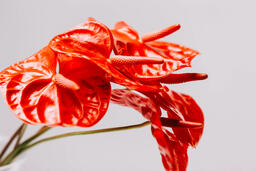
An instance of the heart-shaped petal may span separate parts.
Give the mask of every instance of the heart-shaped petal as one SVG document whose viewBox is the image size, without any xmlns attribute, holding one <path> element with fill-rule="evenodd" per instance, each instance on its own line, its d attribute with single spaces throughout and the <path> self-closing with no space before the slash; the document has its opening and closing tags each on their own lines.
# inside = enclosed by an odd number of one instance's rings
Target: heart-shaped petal
<svg viewBox="0 0 256 171">
<path fill-rule="evenodd" d="M 104 24 L 100 23 L 95 20 L 89 20 L 87 22 L 75 27 L 67 32 L 56 36 L 50 41 L 49 46 L 54 52 L 59 53 L 67 54 L 67 53 L 72 56 L 76 56 L 76 54 L 80 55 L 81 54 L 88 56 L 95 57 L 93 56 L 101 57 L 103 61 L 104 59 L 109 57 L 113 47 L 113 44 L 112 35 L 110 31 Z"/>
<path fill-rule="evenodd" d="M 61 64 L 60 66 L 60 73 L 56 74 L 56 64 L 57 60 L 54 52 L 49 48 L 45 48 L 34 55 L 20 62 L 9 67 L 1 72 L 0 75 L 1 90 L 6 98 L 8 104 L 18 118 L 30 124 L 37 124 L 51 126 L 61 125 L 62 126 L 79 126 L 86 127 L 94 125 L 103 117 L 106 112 L 108 107 L 111 89 L 110 84 L 105 78 L 105 72 L 103 71 L 95 65 L 87 61 L 80 62 L 80 66 L 83 66 L 84 69 L 80 71 L 70 62 L 71 68 L 72 69 L 66 68 L 65 73 Z M 95 68 L 95 72 L 90 73 L 86 70 L 88 66 Z M 77 87 L 73 88 L 71 87 L 75 84 Z M 57 77 L 56 75 L 61 75 Z"/>
<path fill-rule="evenodd" d="M 106 72 L 106 76 L 110 80 L 118 84 L 120 84 L 131 89 L 139 90 L 144 91 L 152 91 L 152 90 L 156 91 L 160 88 L 157 86 L 151 86 L 145 85 L 130 78 L 125 75 L 115 68 L 108 59 L 113 47 L 113 40 L 112 35 L 110 31 L 104 24 L 100 23 L 95 20 L 90 19 L 85 23 L 75 27 L 69 31 L 63 34 L 58 35 L 50 41 L 49 46 L 57 55 L 58 59 L 60 63 L 69 61 L 76 60 L 76 58 L 81 58 L 94 63 Z"/>
</svg>

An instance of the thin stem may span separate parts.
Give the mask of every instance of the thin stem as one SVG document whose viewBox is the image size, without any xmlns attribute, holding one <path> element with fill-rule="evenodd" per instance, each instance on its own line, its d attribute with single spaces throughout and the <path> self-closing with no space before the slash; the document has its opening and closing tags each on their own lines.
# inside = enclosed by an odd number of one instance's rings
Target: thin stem
<svg viewBox="0 0 256 171">
<path fill-rule="evenodd" d="M 0 161 L 1 159 L 4 155 L 13 141 L 18 135 L 22 129 L 23 125 L 23 123 L 14 133 L 11 137 L 7 143 L 4 147 L 1 153 L 0 154 Z"/>
<path fill-rule="evenodd" d="M 27 126 L 28 125 L 24 123 L 22 126 L 22 128 L 17 139 L 16 143 L 14 147 L 14 149 L 19 145 L 22 138 L 26 130 Z"/>
<path fill-rule="evenodd" d="M 38 134 L 41 134 L 39 136 L 43 133 L 49 130 L 50 128 L 51 130 L 51 127 L 43 126 L 34 134 L 34 135 L 29 138 L 30 139 L 34 139 L 38 137 Z"/>
<path fill-rule="evenodd" d="M 23 150 L 28 144 L 46 132 L 50 129 L 52 128 L 48 127 L 45 126 L 43 127 L 36 132 L 36 134 L 35 134 L 19 145 L 10 153 L 7 155 L 5 159 L 3 159 L 3 160 L 0 164 L 0 166 L 6 165 L 12 162 Z"/>
<path fill-rule="evenodd" d="M 10 163 L 19 155 L 29 149 L 41 143 L 49 141 L 66 137 L 81 135 L 95 134 L 100 133 L 112 132 L 126 130 L 134 129 L 143 127 L 148 125 L 152 122 L 149 121 L 144 122 L 139 124 L 126 126 L 110 128 L 94 130 L 86 131 L 81 131 L 66 133 L 53 136 L 39 140 L 29 145 L 32 141 L 50 129 L 49 127 L 42 127 L 37 133 L 21 144 L 8 155 L 0 164 L 0 166 L 9 164 Z"/>
<path fill-rule="evenodd" d="M 117 131 L 128 130 L 132 129 L 141 128 L 146 126 L 150 124 L 151 122 L 149 121 L 147 121 L 139 124 L 126 126 L 120 127 L 109 128 L 103 129 L 94 130 L 86 131 L 81 131 L 66 133 L 50 137 L 42 139 L 29 145 L 24 148 L 24 151 L 32 147 L 41 143 L 49 141 L 66 137 L 81 135 L 95 134 L 100 133 L 114 132 Z"/>
</svg>

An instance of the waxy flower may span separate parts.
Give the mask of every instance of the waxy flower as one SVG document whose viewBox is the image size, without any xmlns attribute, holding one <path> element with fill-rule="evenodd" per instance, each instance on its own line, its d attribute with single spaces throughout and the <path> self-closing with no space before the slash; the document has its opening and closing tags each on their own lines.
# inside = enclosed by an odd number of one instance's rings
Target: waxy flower
<svg viewBox="0 0 256 171">
<path fill-rule="evenodd" d="M 25 122 L 32 124 L 41 124 L 51 126 L 61 125 L 62 126 L 79 126 L 86 127 L 94 125 L 103 117 L 107 110 L 109 102 L 111 88 L 110 81 L 123 85 L 131 89 L 146 91 L 157 91 L 159 86 L 149 86 L 133 80 L 118 71 L 114 66 L 122 64 L 127 65 L 139 63 L 162 63 L 157 59 L 131 58 L 115 56 L 109 58 L 113 48 L 113 40 L 111 32 L 106 26 L 89 17 L 88 21 L 71 29 L 65 33 L 56 36 L 50 41 L 49 45 L 30 57 L 7 68 L 0 73 L 0 83 L 3 94 L 6 98 L 7 102 L 17 117 Z M 60 69 L 57 72 L 57 63 Z"/>
<path fill-rule="evenodd" d="M 69 67 L 65 67 L 65 64 L 59 64 L 59 73 L 56 69 L 57 62 L 56 55 L 49 47 L 46 47 L 41 50 L 32 56 L 7 68 L 0 73 L 0 83 L 2 92 L 5 97 L 8 104 L 17 117 L 27 123 L 32 124 L 41 124 L 51 126 L 61 125 L 62 126 L 79 126 L 86 127 L 94 125 L 103 117 L 106 112 L 108 107 L 111 89 L 109 81 L 104 76 L 104 71 L 89 62 L 83 61 L 79 61 L 79 66 L 85 68 L 94 70 L 96 72 L 88 72 L 88 70 L 76 70 L 76 68 Z M 78 63 L 72 62 L 70 66 L 74 66 Z"/>
<path fill-rule="evenodd" d="M 181 128 L 173 128 L 173 132 L 178 139 L 185 144 L 195 147 L 198 143 L 201 137 L 203 132 L 204 118 L 203 113 L 202 111 L 193 98 L 187 95 L 173 91 L 170 90 L 166 88 L 166 91 L 162 91 L 161 93 L 144 93 L 153 100 L 155 104 L 156 104 L 168 113 L 167 114 L 168 118 L 176 119 L 180 121 L 186 122 L 187 121 L 194 123 L 198 123 L 202 126 L 196 129 L 186 128 L 179 129 Z M 166 122 L 163 118 L 162 122 L 164 123 Z"/>
<path fill-rule="evenodd" d="M 196 146 L 203 134 L 204 117 L 200 108 L 190 96 L 172 91 L 160 83 L 178 83 L 206 79 L 206 74 L 193 73 L 173 74 L 176 70 L 189 66 L 192 59 L 199 53 L 187 47 L 171 43 L 154 41 L 178 30 L 181 26 L 175 25 L 160 31 L 147 34 L 139 38 L 138 33 L 124 22 L 118 22 L 113 30 L 109 30 L 105 25 L 89 17 L 88 21 L 54 37 L 48 45 L 30 57 L 7 68 L 0 72 L 0 88 L 8 104 L 16 116 L 23 121 L 30 124 L 52 126 L 76 126 L 87 127 L 95 125 L 106 113 L 110 100 L 115 103 L 133 108 L 141 113 L 145 118 L 151 122 L 152 133 L 158 143 L 164 167 L 168 171 L 182 171 L 186 170 L 188 160 L 187 151 L 188 146 Z M 126 87 L 126 90 L 111 90 L 110 81 Z M 135 90 L 148 97 L 143 97 L 130 91 Z M 167 111 L 167 118 L 162 116 L 161 109 Z M 109 57 L 113 49 L 116 56 Z M 173 129 L 170 132 L 167 127 Z"/>
<path fill-rule="evenodd" d="M 134 80 L 122 73 L 117 69 L 117 66 L 128 66 L 135 65 L 143 63 L 144 64 L 152 63 L 159 64 L 163 63 L 163 59 L 147 58 L 135 57 L 135 58 L 124 56 L 114 56 L 110 57 L 113 47 L 113 40 L 111 32 L 106 26 L 92 18 L 89 18 L 87 22 L 75 27 L 69 31 L 65 33 L 56 36 L 50 41 L 49 46 L 57 55 L 58 58 L 61 63 L 64 62 L 68 65 L 69 61 L 75 60 L 77 59 L 89 61 L 95 64 L 106 72 L 105 77 L 111 81 L 124 86 L 130 89 L 145 91 L 156 91 L 159 87 L 153 85 L 151 86 L 143 84 Z M 76 68 L 78 66 L 72 66 Z M 90 72 L 94 72 L 92 69 Z"/>
<path fill-rule="evenodd" d="M 142 83 L 152 85 L 157 85 L 162 88 L 161 91 L 153 93 L 151 92 L 141 92 L 151 98 L 155 103 L 165 110 L 170 118 L 174 118 L 178 120 L 185 120 L 198 122 L 203 124 L 204 120 L 202 111 L 198 107 L 192 98 L 188 96 L 179 94 L 173 91 L 171 91 L 166 87 L 162 87 L 161 83 L 174 84 L 206 79 L 208 74 L 198 73 L 187 73 L 175 74 L 173 72 L 182 68 L 190 66 L 191 60 L 200 53 L 187 47 L 172 43 L 166 42 L 154 41 L 177 31 L 180 27 L 180 25 L 174 25 L 162 30 L 146 34 L 140 38 L 137 32 L 130 26 L 122 21 L 116 23 L 115 27 L 112 31 L 114 42 L 114 52 L 118 55 L 125 55 L 133 57 L 140 56 L 145 56 L 146 59 L 148 57 L 165 60 L 162 64 L 149 64 L 133 65 L 128 67 L 124 66 L 119 68 L 121 72 Z M 203 131 L 203 127 L 199 129 L 173 129 L 176 137 L 184 143 L 194 146 L 198 143 Z M 188 102 L 192 104 L 184 108 L 184 104 L 188 103 Z"/>
<path fill-rule="evenodd" d="M 120 89 L 113 89 L 112 92 L 111 101 L 114 103 L 130 107 L 138 111 L 147 119 L 151 121 L 152 127 L 152 133 L 158 143 L 160 152 L 162 157 L 163 165 L 167 171 L 185 171 L 187 166 L 188 161 L 187 150 L 189 143 L 185 141 L 187 137 L 194 138 L 191 142 L 197 143 L 202 135 L 203 119 L 203 114 L 201 110 L 194 100 L 190 96 L 172 91 L 169 92 L 169 97 L 168 101 L 170 106 L 172 106 L 169 111 L 179 113 L 183 119 L 178 118 L 174 115 L 168 114 L 168 118 L 161 117 L 161 112 L 159 104 L 163 102 L 158 101 L 154 98 L 143 97 L 139 95 L 128 90 Z M 173 133 L 172 133 L 163 127 L 172 127 Z M 185 133 L 185 139 L 181 139 L 181 133 Z M 186 135 L 187 133 L 191 133 L 190 137 Z"/>
<path fill-rule="evenodd" d="M 138 33 L 130 26 L 123 21 L 119 21 L 111 31 L 113 35 L 114 41 L 114 51 L 116 55 L 135 56 L 153 57 L 158 59 L 162 59 L 165 61 L 161 64 L 155 64 L 124 66 L 120 67 L 119 70 L 134 79 L 147 84 L 153 84 L 151 83 L 157 84 L 158 82 L 165 83 L 178 83 L 205 79 L 208 76 L 205 74 L 193 73 L 177 74 L 173 74 L 173 72 L 180 69 L 185 67 L 189 67 L 192 60 L 195 56 L 199 54 L 198 52 L 192 49 L 176 44 L 168 42 L 158 41 L 154 41 L 166 36 L 176 31 L 180 28 L 180 25 L 174 25 L 166 28 L 162 30 L 150 33 L 144 35 L 140 38 Z"/>
</svg>

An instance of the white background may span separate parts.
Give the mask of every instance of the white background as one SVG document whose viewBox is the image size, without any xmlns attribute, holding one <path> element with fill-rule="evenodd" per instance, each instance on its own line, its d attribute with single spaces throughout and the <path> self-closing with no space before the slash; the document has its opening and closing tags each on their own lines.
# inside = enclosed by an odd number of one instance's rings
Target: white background
<svg viewBox="0 0 256 171">
<path fill-rule="evenodd" d="M 209 74 L 209 80 L 179 85 L 169 87 L 175 90 L 189 94 L 195 99 L 204 111 L 206 122 L 204 134 L 196 150 L 189 149 L 189 171 L 247 171 L 256 170 L 255 159 L 256 148 L 255 127 L 256 117 L 255 109 L 256 83 L 255 76 L 256 72 L 255 65 L 256 61 L 255 50 L 256 27 L 255 20 L 256 14 L 255 10 L 256 6 L 255 1 L 217 0 L 208 1 L 204 0 L 129 0 L 125 1 L 111 0 L 105 1 L 101 0 L 44 0 L 40 1 L 30 0 L 0 0 L 0 66 L 1 70 L 18 61 L 33 54 L 46 45 L 53 36 L 63 32 L 76 25 L 85 21 L 87 17 L 94 17 L 111 28 L 117 20 L 124 20 L 131 25 L 141 33 L 157 30 L 173 24 L 181 24 L 181 30 L 165 39 L 166 40 L 182 44 L 200 51 L 201 55 L 194 59 L 192 67 L 183 71 L 196 72 L 204 72 Z M 150 171 L 163 170 L 160 155 L 155 140 L 151 137 L 150 127 L 142 128 L 142 129 L 97 135 L 74 137 L 43 144 L 25 154 L 27 159 L 22 171 L 45 171 L 68 170 L 79 171 L 83 170 L 92 171 L 128 171 L 132 170 L 137 171 L 146 170 Z M 138 113 L 130 109 L 111 104 L 108 112 L 95 128 L 108 127 L 138 123 L 145 121 Z M 9 136 L 20 123 L 11 112 L 2 97 L 0 103 L 1 114 L 0 119 L 0 136 Z M 75 130 L 88 130 L 85 128 L 55 128 L 48 135 Z M 36 127 L 30 126 L 30 131 L 36 131 Z"/>
</svg>

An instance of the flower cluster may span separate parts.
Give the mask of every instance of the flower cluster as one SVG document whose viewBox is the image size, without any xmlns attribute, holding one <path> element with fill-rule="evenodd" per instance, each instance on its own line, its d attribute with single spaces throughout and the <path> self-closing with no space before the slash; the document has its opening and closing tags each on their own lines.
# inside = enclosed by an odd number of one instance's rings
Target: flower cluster
<svg viewBox="0 0 256 171">
<path fill-rule="evenodd" d="M 161 84 L 173 84 L 206 79 L 208 75 L 197 73 L 189 73 L 175 74 L 174 71 L 190 66 L 191 60 L 200 53 L 196 51 L 181 45 L 156 40 L 168 35 L 178 30 L 181 26 L 175 25 L 162 30 L 146 34 L 140 38 L 137 32 L 130 26 L 122 21 L 117 23 L 112 31 L 103 24 L 89 17 L 87 22 L 81 24 L 62 34 L 55 36 L 48 45 L 35 54 L 7 68 L 0 72 L 0 88 L 8 104 L 16 116 L 24 122 L 32 125 L 59 126 L 71 126 L 90 127 L 100 121 L 107 111 L 110 102 L 130 107 L 140 112 L 151 124 L 152 134 L 158 143 L 164 167 L 168 171 L 181 171 L 186 170 L 188 160 L 187 151 L 188 146 L 195 147 L 203 133 L 204 118 L 201 109 L 190 96 L 172 91 Z M 111 90 L 111 81 L 127 88 Z M 162 111 L 166 111 L 167 117 L 162 117 Z M 110 57 L 112 49 L 116 55 Z M 144 95 L 135 94 L 134 90 Z"/>
</svg>

